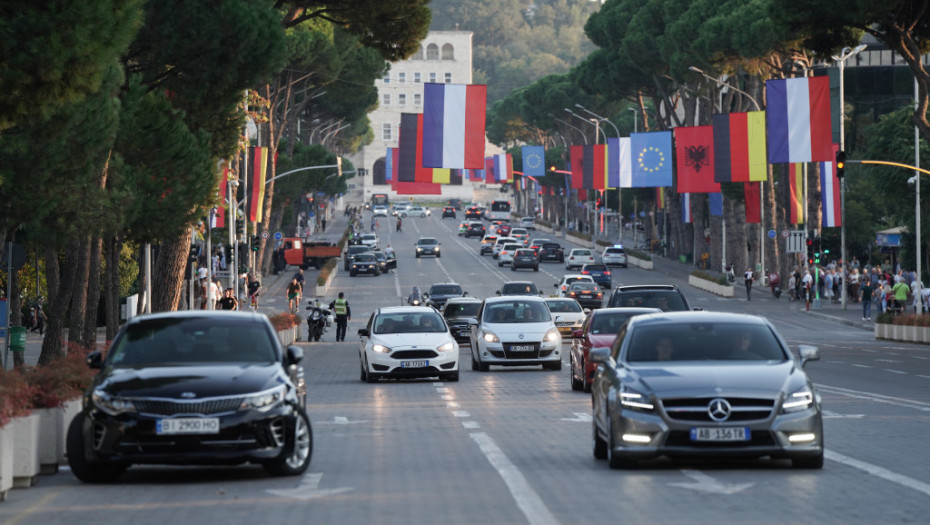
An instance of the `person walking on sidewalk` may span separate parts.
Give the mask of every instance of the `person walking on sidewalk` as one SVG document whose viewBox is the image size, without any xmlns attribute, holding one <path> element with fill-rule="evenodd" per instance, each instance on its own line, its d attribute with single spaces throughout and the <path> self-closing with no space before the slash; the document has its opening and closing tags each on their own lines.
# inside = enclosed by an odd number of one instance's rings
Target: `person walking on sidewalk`
<svg viewBox="0 0 930 525">
<path fill-rule="evenodd" d="M 865 279 L 859 288 L 862 304 L 863 315 L 862 320 L 871 321 L 871 310 L 873 289 L 872 284 L 870 279 Z"/>
<path fill-rule="evenodd" d="M 751 300 L 751 295 L 752 285 L 754 280 L 754 276 L 751 268 L 747 268 L 747 269 L 744 273 L 744 282 L 746 290 L 747 301 Z"/>
<path fill-rule="evenodd" d="M 338 298 L 331 302 L 329 306 L 330 310 L 334 312 L 336 319 L 335 319 L 337 327 L 336 338 L 336 342 L 344 341 L 347 328 L 347 323 L 351 318 L 351 310 L 348 302 L 344 297 L 344 292 L 338 292 Z"/>
</svg>

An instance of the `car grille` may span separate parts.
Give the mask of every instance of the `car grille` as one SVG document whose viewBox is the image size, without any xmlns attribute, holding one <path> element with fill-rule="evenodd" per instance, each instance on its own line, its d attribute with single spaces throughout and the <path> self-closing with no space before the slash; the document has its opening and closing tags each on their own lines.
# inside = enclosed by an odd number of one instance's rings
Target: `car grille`
<svg viewBox="0 0 930 525">
<path fill-rule="evenodd" d="M 671 419 L 680 421 L 697 422 L 713 422 L 708 411 L 708 406 L 712 400 L 717 398 L 706 397 L 708 398 L 675 398 L 665 399 L 661 401 L 665 411 Z M 773 399 L 757 398 L 725 398 L 732 408 L 731 414 L 726 421 L 731 422 L 761 420 L 770 418 L 775 403 Z"/>
<path fill-rule="evenodd" d="M 775 446 L 775 441 L 770 431 L 761 430 L 754 430 L 750 432 L 750 440 L 738 442 L 710 442 L 692 441 L 690 438 L 690 431 L 686 430 L 671 431 L 666 439 L 665 445 L 669 447 L 677 447 L 700 448 L 704 449 L 725 448 L 729 449 L 745 447 L 768 447 Z"/>
<path fill-rule="evenodd" d="M 394 359 L 415 359 L 434 358 L 438 357 L 438 353 L 436 351 L 427 349 L 418 349 L 416 350 L 402 350 L 393 352 L 390 356 Z"/>
<path fill-rule="evenodd" d="M 236 411 L 242 403 L 242 397 L 234 397 L 232 398 L 219 398 L 191 401 L 192 402 L 147 399 L 143 400 L 133 400 L 134 405 L 139 413 L 168 416 L 184 414 L 199 414 L 208 415 L 232 412 Z"/>
</svg>

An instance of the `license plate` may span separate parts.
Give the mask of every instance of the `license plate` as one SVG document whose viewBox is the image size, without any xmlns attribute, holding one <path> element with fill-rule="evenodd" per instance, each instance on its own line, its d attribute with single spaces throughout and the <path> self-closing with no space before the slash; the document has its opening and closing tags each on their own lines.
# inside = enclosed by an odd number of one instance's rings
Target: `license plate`
<svg viewBox="0 0 930 525">
<path fill-rule="evenodd" d="M 428 366 L 428 360 L 419 360 L 417 361 L 402 361 L 400 366 L 403 368 L 420 368 Z"/>
<path fill-rule="evenodd" d="M 733 441 L 750 441 L 750 431 L 748 427 L 695 427 L 690 430 L 690 437 L 692 441 L 724 442 Z"/>
<path fill-rule="evenodd" d="M 511 345 L 510 350 L 510 351 L 515 352 L 530 352 L 534 350 L 534 346 L 532 345 Z"/>
<path fill-rule="evenodd" d="M 194 434 L 215 434 L 219 433 L 220 426 L 218 418 L 176 418 L 172 419 L 160 419 L 156 421 L 156 434 L 161 435 Z"/>
</svg>

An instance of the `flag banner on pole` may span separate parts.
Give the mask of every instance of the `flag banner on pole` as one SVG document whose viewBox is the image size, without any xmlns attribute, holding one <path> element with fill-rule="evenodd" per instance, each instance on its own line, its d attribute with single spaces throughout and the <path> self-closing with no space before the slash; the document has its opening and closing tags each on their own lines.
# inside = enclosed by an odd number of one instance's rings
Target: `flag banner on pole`
<svg viewBox="0 0 930 525">
<path fill-rule="evenodd" d="M 768 163 L 827 162 L 832 161 L 832 132 L 830 116 L 830 99 L 829 80 L 827 76 L 766 80 L 766 117 L 768 137 Z"/>
<path fill-rule="evenodd" d="M 803 165 L 800 163 L 793 163 L 789 165 L 789 203 L 790 211 L 789 224 L 804 224 L 803 189 Z"/>
<path fill-rule="evenodd" d="M 677 171 L 677 193 L 713 193 L 720 192 L 720 185 L 714 179 L 714 138 L 712 126 L 697 126 L 693 127 L 674 127 Z"/>
<path fill-rule="evenodd" d="M 494 156 L 495 179 L 497 183 L 503 184 L 513 182 L 513 177 L 512 154 L 505 154 L 501 153 Z"/>
<path fill-rule="evenodd" d="M 424 168 L 427 170 L 432 170 L 432 175 L 431 182 L 438 184 L 449 184 L 451 181 L 451 169 L 435 168 Z"/>
<path fill-rule="evenodd" d="M 577 192 L 577 201 L 579 202 L 583 202 L 587 201 L 587 191 L 584 189 L 578 189 Z"/>
<path fill-rule="evenodd" d="M 657 209 L 664 209 L 666 205 L 665 196 L 665 188 L 659 187 L 656 190 L 656 203 Z"/>
<path fill-rule="evenodd" d="M 440 184 L 413 182 L 402 182 L 398 181 L 394 189 L 398 195 L 440 195 L 442 191 L 442 185 Z"/>
<path fill-rule="evenodd" d="M 249 221 L 254 222 L 263 216 L 263 204 L 265 193 L 265 184 L 269 165 L 269 156 L 267 147 L 250 147 L 248 156 L 250 180 L 249 189 L 249 201 L 248 205 Z"/>
<path fill-rule="evenodd" d="M 545 151 L 543 146 L 522 146 L 522 155 L 523 171 L 526 176 L 541 177 L 545 175 Z"/>
<path fill-rule="evenodd" d="M 693 218 L 691 204 L 691 193 L 685 193 L 681 195 L 682 223 L 693 223 Z"/>
<path fill-rule="evenodd" d="M 767 180 L 766 134 L 764 110 L 754 112 L 722 114 L 713 115 L 714 179 L 718 182 L 742 182 Z"/>
<path fill-rule="evenodd" d="M 584 187 L 584 146 L 576 145 L 570 147 L 570 156 L 571 188 L 574 189 L 580 189 Z"/>
<path fill-rule="evenodd" d="M 607 139 L 607 174 L 606 189 L 614 189 L 620 187 L 620 142 L 622 139 L 618 137 L 611 137 Z"/>
<path fill-rule="evenodd" d="M 231 207 L 225 205 L 227 202 L 227 188 L 229 172 L 229 165 L 224 160 L 219 182 L 218 193 L 220 203 L 216 209 L 213 227 L 216 228 L 224 228 L 226 223 L 225 219 L 227 210 Z"/>
<path fill-rule="evenodd" d="M 470 182 L 481 182 L 485 180 L 485 169 L 467 169 L 465 170 L 468 174 Z"/>
<path fill-rule="evenodd" d="M 485 171 L 486 175 L 485 182 L 487 184 L 491 184 L 496 183 L 495 166 L 495 159 L 492 155 L 492 157 L 485 157 Z"/>
<path fill-rule="evenodd" d="M 450 172 L 450 180 L 449 184 L 453 185 L 457 185 L 459 186 L 463 185 L 464 169 L 451 169 Z"/>
<path fill-rule="evenodd" d="M 836 175 L 835 163 L 833 160 L 820 163 L 821 196 L 822 212 L 822 227 L 838 227 L 842 226 L 842 221 L 840 201 L 840 182 Z M 833 144 L 834 154 L 835 160 L 835 153 L 839 148 L 838 144 Z"/>
<path fill-rule="evenodd" d="M 753 224 L 761 223 L 760 182 L 745 182 L 744 187 L 745 210 L 746 216 L 746 223 Z"/>
<path fill-rule="evenodd" d="M 632 168 L 631 141 L 630 137 L 623 137 L 619 139 L 619 154 L 615 158 L 618 165 L 619 175 L 619 188 L 632 188 Z"/>
<path fill-rule="evenodd" d="M 398 163 L 395 168 L 396 178 L 397 182 L 416 182 L 417 153 L 418 133 L 418 114 L 402 113 L 401 117 L 399 143 L 399 152 Z"/>
<path fill-rule="evenodd" d="M 672 140 L 672 133 L 667 131 L 662 132 L 634 133 L 630 136 L 632 159 L 632 187 L 668 187 L 673 185 Z"/>
<path fill-rule="evenodd" d="M 723 197 L 722 193 L 709 193 L 708 196 L 708 207 L 710 216 L 723 216 Z"/>
<path fill-rule="evenodd" d="M 572 169 L 573 187 L 587 189 L 594 189 L 601 190 L 605 188 L 607 173 L 607 145 L 593 145 L 573 146 L 569 149 L 572 156 Z M 574 182 L 577 176 L 576 169 L 580 169 L 581 177 L 581 185 L 576 187 Z M 579 154 L 581 158 L 576 158 Z"/>
<path fill-rule="evenodd" d="M 415 181 L 421 183 L 433 183 L 434 172 L 433 174 L 433 168 L 424 166 L 421 161 L 422 157 L 424 135 L 423 131 L 424 127 L 424 116 L 420 113 L 417 117 L 417 126 L 416 157 Z"/>
<path fill-rule="evenodd" d="M 424 137 L 422 160 L 424 167 L 437 168 L 482 168 L 484 154 L 487 86 L 437 83 L 425 83 L 424 88 L 424 118 L 422 130 Z"/>
<path fill-rule="evenodd" d="M 385 163 L 385 180 L 388 184 L 393 178 L 393 171 L 395 166 L 394 161 L 394 153 L 395 148 L 390 147 L 386 148 Z"/>
</svg>

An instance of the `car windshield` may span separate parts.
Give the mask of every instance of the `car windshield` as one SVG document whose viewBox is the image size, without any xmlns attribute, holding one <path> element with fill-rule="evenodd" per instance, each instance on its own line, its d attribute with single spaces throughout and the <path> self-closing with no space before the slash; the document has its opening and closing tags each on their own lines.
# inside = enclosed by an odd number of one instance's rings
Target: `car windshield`
<svg viewBox="0 0 930 525">
<path fill-rule="evenodd" d="M 624 253 L 624 250 L 619 248 L 610 248 L 605 251 L 605 254 L 610 254 L 615 255 Z"/>
<path fill-rule="evenodd" d="M 412 312 L 381 314 L 376 317 L 374 321 L 374 334 L 386 334 L 436 332 L 445 332 L 447 329 L 440 315 L 435 312 Z"/>
<path fill-rule="evenodd" d="M 364 263 L 365 262 L 372 262 L 376 260 L 375 255 L 370 253 L 361 253 L 355 257 L 355 261 Z"/>
<path fill-rule="evenodd" d="M 276 359 L 275 347 L 271 335 L 263 323 L 240 318 L 232 319 L 221 319 L 194 316 L 183 318 L 161 318 L 144 321 L 130 325 L 109 350 L 109 362 L 114 366 L 147 366 L 170 365 L 181 363 L 273 363 Z"/>
<path fill-rule="evenodd" d="M 596 291 L 598 287 L 596 284 L 584 281 L 579 281 L 572 284 L 570 288 L 571 291 Z"/>
<path fill-rule="evenodd" d="M 575 277 L 565 278 L 565 283 L 566 285 L 570 285 L 576 282 L 591 282 L 591 278 L 586 276 L 587 277 Z"/>
<path fill-rule="evenodd" d="M 611 334 L 616 335 L 623 323 L 631 317 L 638 314 L 620 311 L 618 312 L 599 312 L 591 319 L 591 334 Z"/>
<path fill-rule="evenodd" d="M 664 311 L 686 311 L 688 308 L 677 291 L 671 290 L 631 290 L 629 291 L 618 291 L 611 299 L 610 307 L 639 307 L 658 308 Z"/>
<path fill-rule="evenodd" d="M 530 257 L 535 258 L 535 254 L 533 250 L 521 249 L 516 252 L 516 256 L 523 257 Z"/>
<path fill-rule="evenodd" d="M 533 323 L 550 321 L 551 317 L 548 309 L 544 303 L 539 301 L 526 301 L 514 300 L 510 301 L 496 302 L 488 305 L 484 314 L 485 321 L 489 323 Z"/>
<path fill-rule="evenodd" d="M 375 259 L 380 262 L 386 260 L 386 257 L 384 253 L 380 252 L 375 252 L 374 255 Z"/>
<path fill-rule="evenodd" d="M 638 326 L 628 335 L 629 341 L 626 351 L 626 362 L 639 362 L 667 360 L 676 361 L 713 361 L 724 360 L 782 362 L 788 359 L 788 355 L 771 329 L 765 325 L 752 323 L 717 323 L 698 321 L 691 322 L 659 323 Z"/>
<path fill-rule="evenodd" d="M 438 244 L 438 240 L 434 238 L 426 238 L 422 239 L 419 239 L 417 243 L 419 245 L 431 245 Z"/>
<path fill-rule="evenodd" d="M 444 316 L 448 318 L 451 317 L 476 317 L 480 306 L 480 302 L 467 302 L 465 303 L 457 303 L 447 304 L 444 311 Z"/>
<path fill-rule="evenodd" d="M 503 285 L 501 292 L 502 295 L 535 295 L 539 292 L 533 283 L 508 283 Z"/>
<path fill-rule="evenodd" d="M 361 237 L 364 240 L 372 240 L 376 239 L 376 235 L 372 234 L 362 234 Z"/>
<path fill-rule="evenodd" d="M 583 267 L 583 271 L 607 271 L 607 267 L 605 265 L 599 264 L 596 264 L 592 265 L 586 265 Z"/>
<path fill-rule="evenodd" d="M 463 292 L 461 286 L 455 285 L 435 285 L 430 288 L 429 293 L 431 295 L 461 295 Z"/>
<path fill-rule="evenodd" d="M 572 299 L 567 300 L 557 301 L 546 301 L 550 311 L 554 313 L 578 313 L 583 311 L 579 304 Z"/>
</svg>

